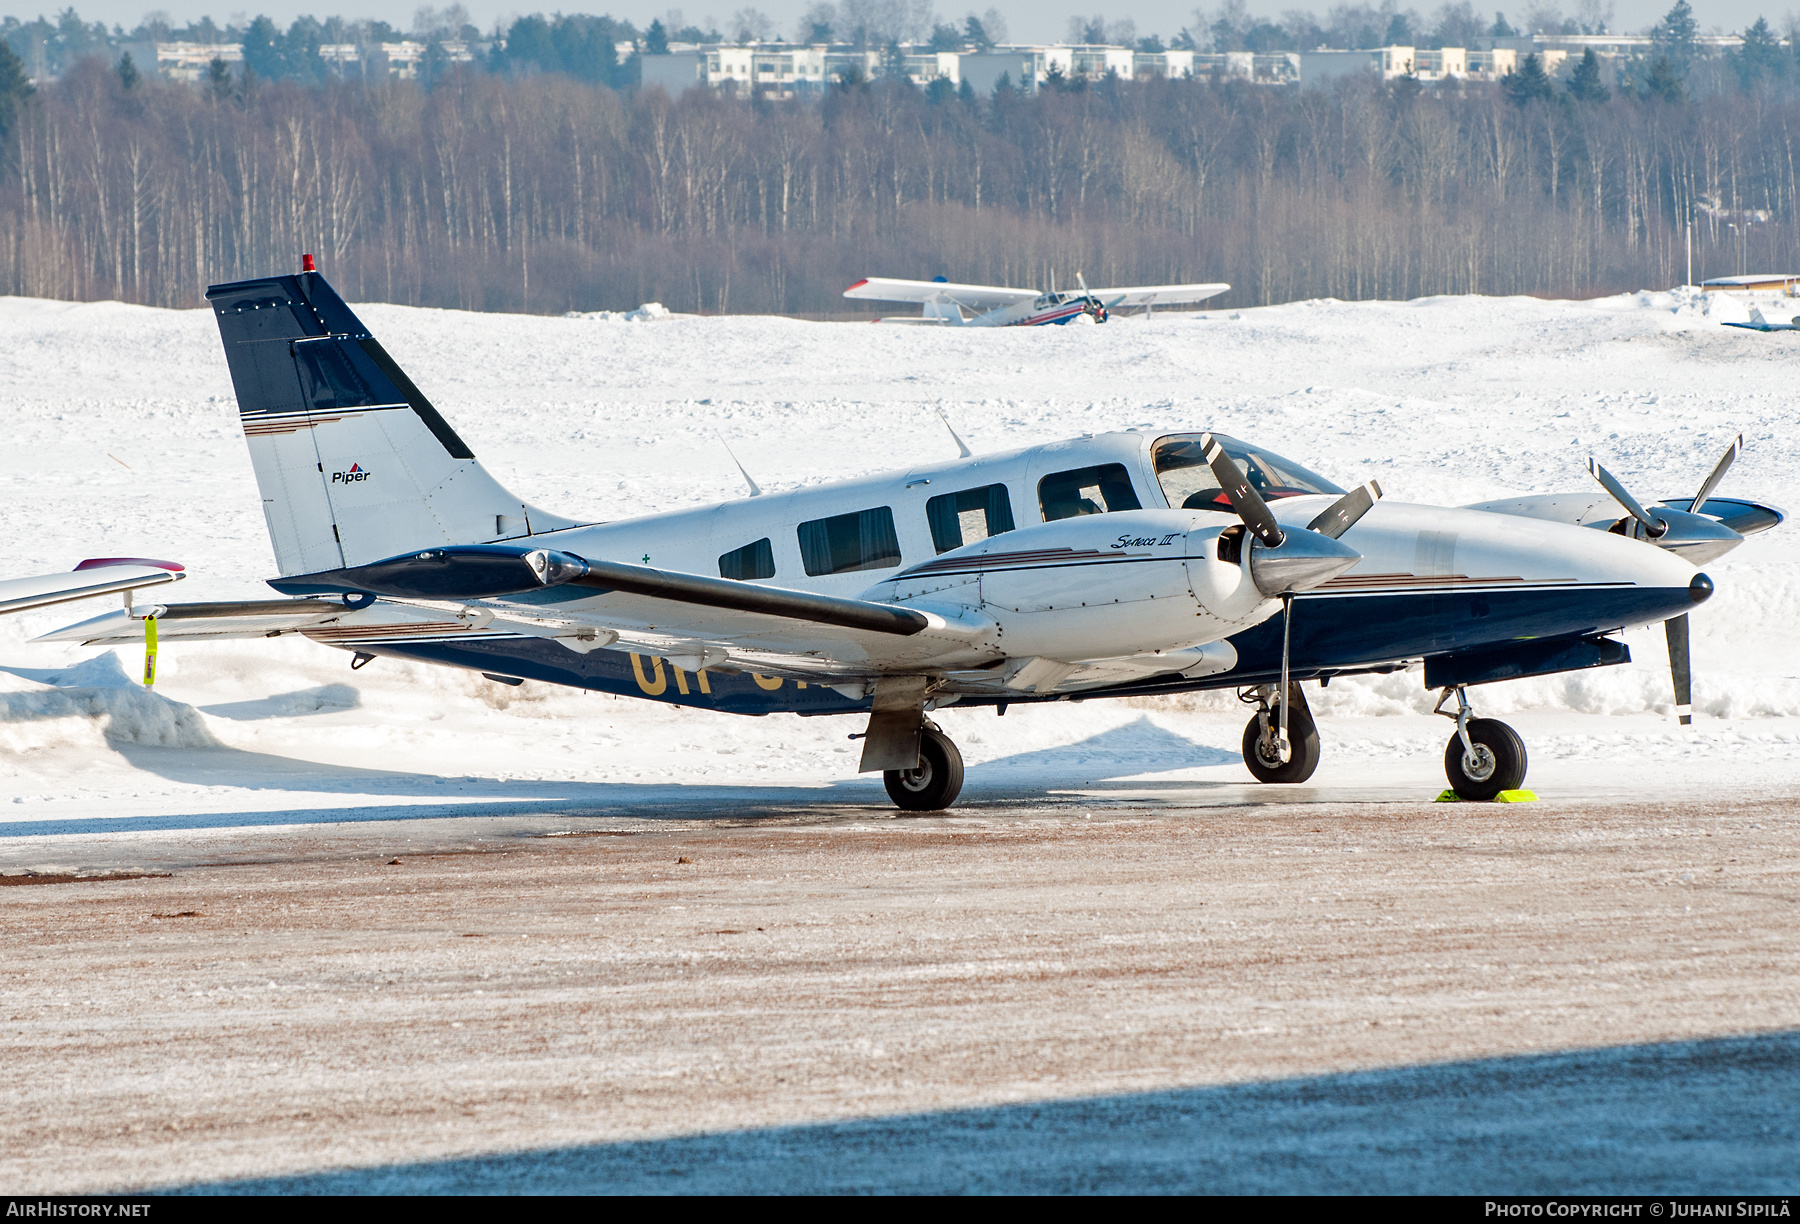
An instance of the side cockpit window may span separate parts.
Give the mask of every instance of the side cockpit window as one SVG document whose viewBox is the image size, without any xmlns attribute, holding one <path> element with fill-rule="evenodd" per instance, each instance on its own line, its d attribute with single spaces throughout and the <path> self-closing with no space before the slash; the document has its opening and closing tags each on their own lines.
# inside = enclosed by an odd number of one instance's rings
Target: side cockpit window
<svg viewBox="0 0 1800 1224">
<path fill-rule="evenodd" d="M 810 576 L 887 568 L 900 564 L 901 556 L 891 507 L 879 507 L 803 523 L 797 529 L 804 570 Z"/>
<path fill-rule="evenodd" d="M 1114 463 L 1051 474 L 1039 482 L 1039 495 L 1043 518 L 1046 522 L 1079 516 L 1142 509 L 1124 465 Z"/>
<path fill-rule="evenodd" d="M 720 555 L 718 561 L 720 575 L 725 578 L 745 581 L 772 578 L 775 572 L 771 539 L 763 538 L 745 546 Z"/>
<path fill-rule="evenodd" d="M 1158 440 L 1153 451 L 1155 473 L 1171 508 L 1210 510 L 1229 514 L 1234 512 L 1206 459 L 1198 435 L 1176 435 Z M 1214 437 L 1241 470 L 1252 487 L 1266 500 L 1310 494 L 1341 494 L 1345 491 L 1314 472 L 1273 453 L 1217 433 Z"/>
<path fill-rule="evenodd" d="M 935 550 L 941 553 L 1013 530 L 1015 526 L 1007 489 L 1003 483 L 937 496 L 928 500 L 926 510 Z"/>
</svg>

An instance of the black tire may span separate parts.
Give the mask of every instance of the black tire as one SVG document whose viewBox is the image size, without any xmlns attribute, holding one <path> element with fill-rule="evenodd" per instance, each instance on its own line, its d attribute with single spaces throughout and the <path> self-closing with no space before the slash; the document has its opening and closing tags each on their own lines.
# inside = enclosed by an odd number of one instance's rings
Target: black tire
<svg viewBox="0 0 1800 1224">
<path fill-rule="evenodd" d="M 1462 799 L 1476 801 L 1491 801 L 1502 791 L 1520 789 L 1525 778 L 1528 764 L 1526 748 L 1521 738 L 1509 725 L 1492 719 L 1473 719 L 1468 726 L 1470 739 L 1481 759 L 1480 766 L 1473 772 L 1466 767 L 1461 735 L 1453 735 L 1447 745 L 1445 755 L 1445 771 L 1452 790 Z"/>
<path fill-rule="evenodd" d="M 1259 782 L 1292 784 L 1305 782 L 1313 775 L 1320 761 L 1320 741 L 1316 725 L 1298 685 L 1290 685 L 1289 739 L 1292 752 L 1289 761 L 1267 760 L 1262 756 L 1259 719 L 1253 716 L 1246 725 L 1242 745 L 1243 758 L 1251 773 Z M 1276 725 L 1280 715 L 1280 703 L 1276 702 L 1270 712 L 1271 726 Z"/>
<path fill-rule="evenodd" d="M 884 772 L 884 786 L 898 808 L 909 811 L 940 811 L 948 808 L 955 802 L 963 786 L 964 768 L 960 752 L 952 741 L 940 731 L 927 726 L 921 734 L 919 767 L 913 771 L 889 770 Z"/>
</svg>

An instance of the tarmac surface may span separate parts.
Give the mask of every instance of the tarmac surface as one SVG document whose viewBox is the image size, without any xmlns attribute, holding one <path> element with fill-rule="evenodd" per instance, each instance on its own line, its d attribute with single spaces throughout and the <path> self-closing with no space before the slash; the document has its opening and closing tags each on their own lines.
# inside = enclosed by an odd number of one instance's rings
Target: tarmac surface
<svg viewBox="0 0 1800 1224">
<path fill-rule="evenodd" d="M 1165 1191 L 1551 1193 L 1782 1193 L 1800 1183 L 1800 807 L 1785 799 L 1488 805 L 1326 801 L 1216 807 L 1227 795 L 1173 787 L 974 805 L 931 819 L 818 799 L 700 812 L 494 814 L 399 821 L 6 838 L 0 857 L 0 937 L 8 951 L 0 1007 L 9 1106 L 0 1116 L 0 1179 L 17 1193 L 158 1189 L 215 1192 Z"/>
</svg>

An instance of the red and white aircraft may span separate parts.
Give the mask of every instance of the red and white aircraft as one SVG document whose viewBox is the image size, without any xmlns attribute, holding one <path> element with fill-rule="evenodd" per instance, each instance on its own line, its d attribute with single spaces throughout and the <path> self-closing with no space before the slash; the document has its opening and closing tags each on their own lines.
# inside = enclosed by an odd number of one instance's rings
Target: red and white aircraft
<svg viewBox="0 0 1800 1224">
<path fill-rule="evenodd" d="M 1143 307 L 1147 313 L 1154 305 L 1186 305 L 1206 300 L 1228 291 L 1231 285 L 1220 283 L 1135 287 L 1090 290 L 1078 274 L 1079 292 L 1042 291 L 951 283 L 941 276 L 930 282 L 868 277 L 852 285 L 842 296 L 853 299 L 921 303 L 922 315 L 879 318 L 882 323 L 985 326 L 1017 326 L 1065 323 L 1084 318 L 1103 323 L 1116 308 Z"/>
</svg>

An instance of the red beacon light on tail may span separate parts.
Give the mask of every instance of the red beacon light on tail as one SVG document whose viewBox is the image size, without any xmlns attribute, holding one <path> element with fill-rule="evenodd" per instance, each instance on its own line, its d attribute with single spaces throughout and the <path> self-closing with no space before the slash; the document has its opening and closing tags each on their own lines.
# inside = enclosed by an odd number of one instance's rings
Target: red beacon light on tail
<svg viewBox="0 0 1800 1224">
<path fill-rule="evenodd" d="M 316 268 L 313 254 L 303 254 L 302 259 L 302 272 L 316 272 Z"/>
</svg>

